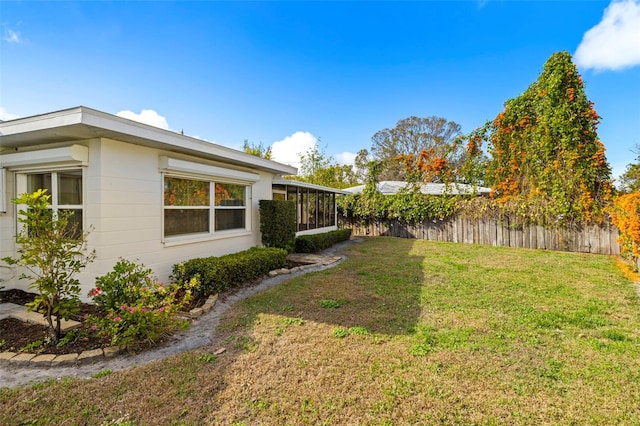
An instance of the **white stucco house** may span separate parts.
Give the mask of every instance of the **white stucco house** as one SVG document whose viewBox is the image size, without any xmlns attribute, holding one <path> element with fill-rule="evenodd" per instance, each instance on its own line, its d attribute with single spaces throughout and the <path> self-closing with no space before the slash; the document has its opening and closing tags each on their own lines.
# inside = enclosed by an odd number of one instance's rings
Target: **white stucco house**
<svg viewBox="0 0 640 426">
<path fill-rule="evenodd" d="M 120 257 L 141 262 L 153 270 L 160 280 L 167 282 L 174 264 L 196 257 L 219 256 L 261 245 L 258 200 L 277 198 L 295 200 L 298 205 L 298 234 L 335 230 L 335 194 L 342 191 L 282 179 L 282 175 L 294 175 L 298 171 L 293 167 L 247 154 L 236 150 L 85 107 L 82 106 L 35 116 L 0 122 L 0 257 L 16 255 L 15 235 L 18 229 L 17 208 L 11 201 L 19 194 L 45 187 L 51 195 L 51 209 L 73 210 L 75 219 L 83 229 L 92 229 L 88 239 L 88 248 L 96 251 L 97 257 L 79 276 L 82 286 L 81 297 L 86 301 L 88 292 L 94 285 L 95 277 L 109 272 Z M 20 272 L 0 262 L 0 286 L 27 290 L 29 283 L 18 279 Z"/>
</svg>

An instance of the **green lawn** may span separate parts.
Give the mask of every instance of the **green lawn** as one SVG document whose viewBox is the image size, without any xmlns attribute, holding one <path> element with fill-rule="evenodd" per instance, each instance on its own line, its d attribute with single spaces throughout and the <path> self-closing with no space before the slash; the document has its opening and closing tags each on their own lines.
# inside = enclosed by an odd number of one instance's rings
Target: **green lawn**
<svg viewBox="0 0 640 426">
<path fill-rule="evenodd" d="M 632 282 L 612 257 L 384 238 L 376 238 L 351 246 L 347 260 L 335 268 L 299 277 L 238 304 L 223 320 L 216 345 L 120 373 L 104 374 L 87 381 L 70 380 L 14 390 L 0 390 L 0 419 L 7 424 L 112 424 L 219 424 L 241 425 L 320 424 L 640 424 L 640 299 Z M 216 357 L 211 353 L 223 345 L 228 351 Z"/>
</svg>

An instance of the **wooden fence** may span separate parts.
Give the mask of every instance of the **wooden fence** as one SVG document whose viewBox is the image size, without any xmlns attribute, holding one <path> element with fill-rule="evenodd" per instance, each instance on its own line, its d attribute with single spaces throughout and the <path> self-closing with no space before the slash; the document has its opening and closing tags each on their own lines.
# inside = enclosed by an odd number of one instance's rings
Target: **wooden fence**
<svg viewBox="0 0 640 426">
<path fill-rule="evenodd" d="M 477 220 L 457 217 L 414 224 L 407 224 L 396 221 L 383 222 L 379 221 L 373 221 L 366 225 L 357 220 L 340 218 L 340 228 L 352 228 L 354 236 L 388 236 L 450 242 L 480 244 L 513 247 L 616 255 L 620 254 L 620 248 L 617 240 L 619 233 L 617 228 L 611 224 L 583 226 L 574 226 L 562 229 L 548 229 L 537 225 L 514 227 L 502 222 L 492 219 Z"/>
</svg>

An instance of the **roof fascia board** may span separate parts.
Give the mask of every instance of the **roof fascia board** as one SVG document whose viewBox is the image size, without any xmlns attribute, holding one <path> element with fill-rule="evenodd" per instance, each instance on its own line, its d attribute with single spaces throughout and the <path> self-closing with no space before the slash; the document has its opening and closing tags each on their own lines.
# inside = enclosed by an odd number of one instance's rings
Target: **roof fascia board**
<svg viewBox="0 0 640 426">
<path fill-rule="evenodd" d="M 0 122 L 0 136 L 9 136 L 53 129 L 76 125 L 85 125 L 89 129 L 99 129 L 125 135 L 134 139 L 145 140 L 153 144 L 161 145 L 168 150 L 196 155 L 201 154 L 208 156 L 267 171 L 279 175 L 292 175 L 297 173 L 297 168 L 258 157 L 213 143 L 165 130 L 83 106 L 77 107 L 39 115 Z M 102 137 L 97 132 L 94 137 Z"/>
<path fill-rule="evenodd" d="M 297 174 L 297 169 L 293 167 L 258 157 L 226 147 L 195 138 L 175 133 L 175 132 L 155 127 L 88 108 L 83 107 L 82 122 L 83 124 L 161 143 L 173 148 L 187 152 L 197 152 L 231 160 L 235 162 L 281 174 Z"/>
<path fill-rule="evenodd" d="M 273 184 L 281 185 L 285 185 L 299 187 L 304 188 L 313 189 L 336 193 L 345 195 L 350 194 L 350 192 L 339 189 L 318 185 L 294 180 L 278 178 L 273 180 Z"/>
<path fill-rule="evenodd" d="M 50 129 L 82 123 L 82 107 L 74 108 L 28 117 L 6 121 L 0 123 L 0 136 L 8 136 L 17 134 Z"/>
</svg>

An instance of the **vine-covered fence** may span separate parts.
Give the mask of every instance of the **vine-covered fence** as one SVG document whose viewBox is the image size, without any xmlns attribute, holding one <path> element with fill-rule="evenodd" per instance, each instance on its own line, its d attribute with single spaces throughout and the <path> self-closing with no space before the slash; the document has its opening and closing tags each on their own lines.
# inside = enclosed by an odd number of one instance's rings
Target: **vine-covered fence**
<svg viewBox="0 0 640 426">
<path fill-rule="evenodd" d="M 408 224 L 397 221 L 370 221 L 367 225 L 356 219 L 345 219 L 343 216 L 340 220 L 340 227 L 351 228 L 353 236 L 388 236 L 450 242 L 481 244 L 499 246 L 542 249 L 614 255 L 620 254 L 620 248 L 617 241 L 618 229 L 612 224 L 581 226 L 572 226 L 560 229 L 549 229 L 535 225 L 511 226 L 508 222 L 498 221 L 494 219 L 475 219 L 456 217 L 413 224 Z"/>
</svg>

